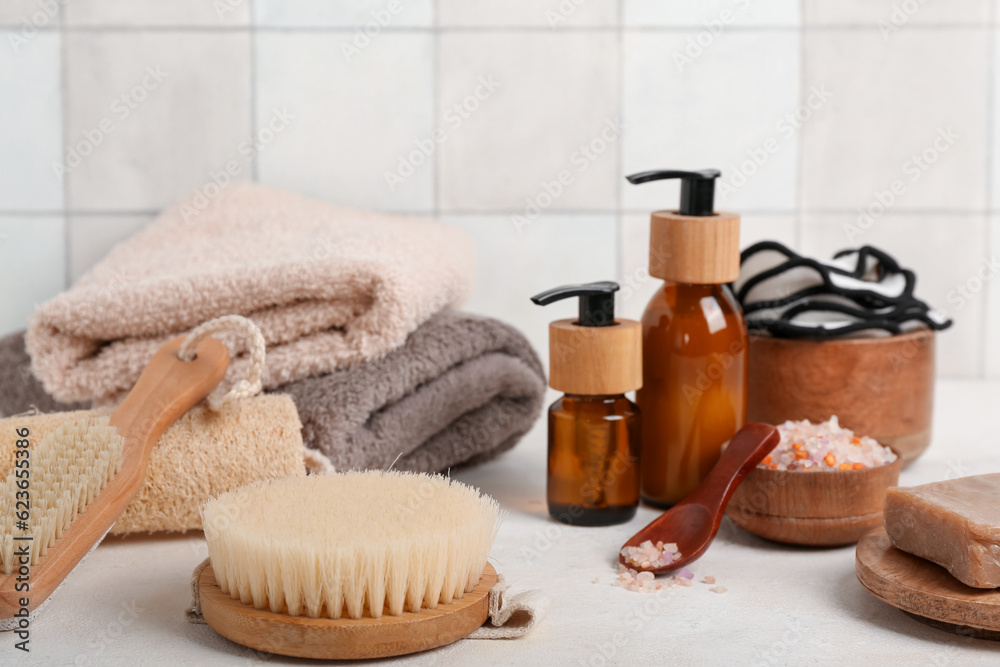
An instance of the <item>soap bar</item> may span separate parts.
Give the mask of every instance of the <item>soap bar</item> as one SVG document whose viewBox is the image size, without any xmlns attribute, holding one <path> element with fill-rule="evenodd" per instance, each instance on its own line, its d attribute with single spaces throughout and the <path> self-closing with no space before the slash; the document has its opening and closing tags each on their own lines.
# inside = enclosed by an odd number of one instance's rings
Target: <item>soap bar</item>
<svg viewBox="0 0 1000 667">
<path fill-rule="evenodd" d="M 896 548 L 939 564 L 968 586 L 979 588 L 1000 588 L 1000 474 L 987 474 L 931 483 L 913 487 L 892 487 L 887 490 L 884 511 L 884 523 L 891 542 Z"/>
</svg>

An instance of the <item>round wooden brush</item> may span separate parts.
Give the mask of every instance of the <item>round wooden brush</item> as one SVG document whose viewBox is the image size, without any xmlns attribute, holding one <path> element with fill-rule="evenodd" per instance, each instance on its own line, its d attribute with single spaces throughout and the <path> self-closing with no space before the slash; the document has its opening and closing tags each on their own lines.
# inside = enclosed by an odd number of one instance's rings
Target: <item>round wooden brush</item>
<svg viewBox="0 0 1000 667">
<path fill-rule="evenodd" d="M 203 509 L 203 521 L 211 562 L 200 574 L 200 605 L 205 621 L 223 636 L 255 649 L 291 656 L 330 659 L 387 657 L 433 648 L 467 636 L 487 620 L 489 592 L 497 578 L 487 560 L 501 517 L 496 501 L 469 486 L 438 476 L 410 473 L 371 471 L 277 480 L 244 487 L 208 502 Z"/>
<path fill-rule="evenodd" d="M 193 361 L 182 361 L 177 355 L 186 337 L 178 337 L 164 345 L 149 363 L 130 394 L 108 417 L 69 422 L 40 442 L 33 441 L 30 433 L 19 432 L 15 457 L 0 491 L 0 630 L 16 629 L 23 619 L 44 603 L 75 566 L 98 544 L 138 492 L 144 480 L 150 451 L 167 427 L 205 397 L 219 384 L 228 369 L 229 355 L 224 345 L 211 337 L 200 341 Z"/>
</svg>

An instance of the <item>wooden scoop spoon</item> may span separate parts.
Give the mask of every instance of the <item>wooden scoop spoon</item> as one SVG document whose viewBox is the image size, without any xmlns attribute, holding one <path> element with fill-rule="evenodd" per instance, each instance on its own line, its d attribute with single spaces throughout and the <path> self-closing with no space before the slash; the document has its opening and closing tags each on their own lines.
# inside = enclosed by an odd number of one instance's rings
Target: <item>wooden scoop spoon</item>
<svg viewBox="0 0 1000 667">
<path fill-rule="evenodd" d="M 676 543 L 680 554 L 679 559 L 665 566 L 644 568 L 626 563 L 624 556 L 619 555 L 620 563 L 638 571 L 647 571 L 659 574 L 681 568 L 702 556 L 715 538 L 730 497 L 741 482 L 778 443 L 781 437 L 773 426 L 761 423 L 749 423 L 732 438 L 719 460 L 699 486 L 686 498 L 654 520 L 629 540 L 623 547 L 637 547 L 644 541 Z"/>
</svg>

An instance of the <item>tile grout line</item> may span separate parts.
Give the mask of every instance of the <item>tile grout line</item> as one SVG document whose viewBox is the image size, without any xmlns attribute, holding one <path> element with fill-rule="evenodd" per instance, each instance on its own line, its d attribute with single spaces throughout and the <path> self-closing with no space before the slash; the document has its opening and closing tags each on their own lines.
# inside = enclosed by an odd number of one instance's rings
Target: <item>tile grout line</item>
<svg viewBox="0 0 1000 667">
<path fill-rule="evenodd" d="M 258 79 L 257 64 L 257 34 L 255 16 L 255 0 L 248 0 L 248 20 L 250 25 L 249 40 L 249 72 L 250 76 L 249 85 L 249 120 L 251 136 L 256 138 L 258 133 L 257 122 L 257 83 Z M 251 161 L 251 178 L 254 183 L 259 183 L 259 167 L 260 151 L 255 151 Z"/>
<path fill-rule="evenodd" d="M 802 251 L 804 232 L 803 197 L 803 176 L 804 152 L 803 128 L 800 128 L 797 134 L 797 143 L 795 177 L 795 201 L 794 240 L 795 248 L 798 252 Z M 798 65 L 799 69 L 798 78 L 799 91 L 798 98 L 801 105 L 805 100 L 806 74 L 806 33 L 804 28 L 806 13 L 806 0 L 800 0 L 799 5 L 800 16 L 799 20 L 800 26 L 799 37 L 800 41 L 798 57 Z"/>
<path fill-rule="evenodd" d="M 69 114 L 67 34 L 64 15 L 65 7 L 60 3 L 57 16 L 59 47 L 59 85 L 60 107 L 61 114 L 60 125 L 62 135 L 60 145 L 60 158 L 65 159 L 66 150 L 69 140 Z M 72 283 L 72 219 L 70 211 L 70 180 L 72 176 L 72 172 L 65 172 L 61 181 L 63 202 L 61 207 L 63 231 L 64 288 L 69 289 Z"/>
<path fill-rule="evenodd" d="M 994 204 L 993 197 L 993 183 L 996 166 L 996 155 L 994 142 L 995 134 L 994 128 L 996 108 L 995 102 L 996 86 L 996 51 L 997 47 L 996 30 L 990 30 L 987 39 L 988 52 L 987 56 L 986 109 L 985 138 L 984 142 L 987 148 L 987 158 L 985 187 L 986 191 L 985 196 L 986 209 L 991 211 Z M 978 347 L 980 356 L 979 378 L 988 378 L 989 348 L 988 344 L 991 321 L 991 305 L 990 292 L 997 289 L 997 286 L 988 284 L 981 297 L 982 301 L 983 315 L 979 335 L 979 343 Z M 993 221 L 988 213 L 984 221 L 985 252 L 988 258 L 992 258 Z M 989 24 L 993 25 L 996 18 L 996 3 L 991 3 L 989 9 Z"/>
<path fill-rule="evenodd" d="M 441 89 L 440 74 L 440 43 L 441 35 L 439 21 L 440 4 L 438 0 L 432 0 L 432 24 L 431 81 L 432 98 L 431 103 L 431 126 L 432 136 L 436 131 L 439 115 Z M 432 180 L 432 214 L 435 219 L 439 219 L 441 215 L 440 204 L 440 168 L 441 150 L 435 150 L 432 159 L 432 170 L 431 174 Z"/>
<path fill-rule="evenodd" d="M 248 25 L 227 26 L 170 24 L 166 25 L 123 24 L 79 25 L 66 28 L 71 32 L 232 32 L 254 31 L 275 32 L 314 32 L 353 33 L 359 29 L 365 29 L 363 24 L 319 26 L 304 25 L 284 26 L 252 25 L 252 19 Z M 487 26 L 385 26 L 381 32 L 426 32 L 430 33 L 447 32 L 539 32 L 592 33 L 617 31 L 619 26 L 568 26 L 553 29 L 545 26 L 531 25 Z M 878 31 L 877 25 L 871 23 L 804 26 L 801 22 L 797 25 L 771 24 L 726 27 L 727 32 L 773 32 L 777 31 L 796 32 L 802 31 L 817 32 Z M 916 32 L 940 32 L 970 30 L 992 30 L 1000 27 L 991 23 L 973 23 L 925 24 L 908 26 L 908 30 Z M 686 24 L 682 25 L 642 25 L 622 26 L 626 31 L 643 32 L 700 32 L 706 29 L 704 25 Z M 0 23 L 0 31 L 16 30 L 22 27 L 18 24 Z M 56 32 L 58 28 L 43 26 L 37 28 L 38 32 Z"/>
<path fill-rule="evenodd" d="M 627 130 L 624 111 L 625 88 L 624 0 L 619 0 L 617 6 L 617 14 L 618 22 L 616 34 L 618 55 L 617 106 L 619 119 L 622 129 L 622 134 L 617 142 L 615 180 L 615 189 L 616 273 L 618 280 L 623 280 L 625 276 L 626 265 L 625 260 L 625 241 L 624 209 L 623 200 L 624 190 L 622 183 L 624 176 L 623 171 L 625 134 Z"/>
<path fill-rule="evenodd" d="M 58 209 L 0 209 L 0 216 L 57 216 L 66 214 L 77 216 L 119 216 L 154 215 L 162 212 L 162 209 L 78 209 L 60 208 Z M 1000 216 L 1000 209 L 982 209 L 966 210 L 944 209 L 899 209 L 885 215 L 886 219 L 903 217 L 916 218 L 948 216 L 962 218 L 980 218 L 984 216 Z M 620 213 L 626 215 L 650 213 L 648 208 L 609 207 L 611 208 L 570 209 L 548 208 L 545 212 L 552 215 L 579 215 L 583 216 L 614 215 Z M 441 209 L 443 215 L 484 215 L 507 215 L 519 212 L 516 208 L 467 209 Z M 744 217 L 753 216 L 796 217 L 800 212 L 794 208 L 786 209 L 744 209 L 740 212 Z M 846 209 L 809 209 L 802 212 L 806 214 L 818 216 L 848 216 L 856 214 L 856 210 Z M 402 212 L 429 214 L 433 212 L 432 208 L 418 209 L 402 209 L 372 208 L 376 211 L 404 213 Z"/>
</svg>

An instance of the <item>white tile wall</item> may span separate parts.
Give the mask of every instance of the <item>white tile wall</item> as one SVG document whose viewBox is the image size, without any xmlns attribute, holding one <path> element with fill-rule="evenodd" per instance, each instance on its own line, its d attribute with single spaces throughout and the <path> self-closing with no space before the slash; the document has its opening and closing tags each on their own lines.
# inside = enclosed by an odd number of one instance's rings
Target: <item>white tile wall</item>
<svg viewBox="0 0 1000 667">
<path fill-rule="evenodd" d="M 691 168 L 715 167 L 724 171 L 716 203 L 722 210 L 792 210 L 795 206 L 798 131 L 783 118 L 799 107 L 799 33 L 791 31 L 757 30 L 724 34 L 699 47 L 697 30 L 674 32 L 643 31 L 625 35 L 623 103 L 626 132 L 623 145 L 624 174 L 681 164 Z M 678 184 L 674 181 L 623 187 L 623 207 L 633 210 L 671 207 L 677 202 Z"/>
<path fill-rule="evenodd" d="M 34 28 L 49 26 L 58 24 L 60 12 L 58 2 L 55 6 L 43 0 L 4 0 L 0 5 L 0 24 L 16 28 L 5 32 L 5 38 L 9 38 L 9 33 L 13 32 L 19 36 L 23 35 L 20 30 L 24 29 L 30 32 Z"/>
<path fill-rule="evenodd" d="M 543 214 L 527 226 L 515 224 L 510 215 L 483 215 L 444 216 L 444 220 L 464 229 L 476 242 L 478 267 L 475 293 L 464 308 L 469 311 L 497 317 L 518 326 L 534 345 L 547 365 L 548 353 L 548 324 L 553 320 L 576 316 L 577 300 L 568 300 L 543 307 L 532 304 L 530 296 L 558 285 L 615 279 L 617 245 L 615 217 L 611 215 L 585 215 Z"/>
<path fill-rule="evenodd" d="M 989 279 L 985 288 L 988 295 L 987 306 L 988 315 L 986 325 L 982 334 L 983 339 L 982 344 L 986 358 L 985 372 L 988 377 L 1000 377 L 1000 317 L 1000 268 L 993 264 L 987 274 Z M 1000 217 L 993 215 L 990 220 L 988 254 L 991 260 L 1000 263 Z"/>
<path fill-rule="evenodd" d="M 60 92 L 60 46 L 58 34 L 48 32 L 37 34 L 28 41 L 6 42 L 0 52 L 0 157 L 0 210 L 59 210 L 63 204 L 63 188 L 51 165 L 60 159 L 62 148 L 62 116 Z"/>
<path fill-rule="evenodd" d="M 438 0 L 438 24 L 445 27 L 545 27 L 550 28 L 612 26 L 617 25 L 619 17 L 619 0 L 603 0 L 599 2 L 590 2 L 586 0 Z"/>
<path fill-rule="evenodd" d="M 433 0 L 357 0 L 350 2 L 323 0 L 254 0 L 257 25 L 271 27 L 342 27 L 359 28 L 374 35 L 384 29 L 407 27 L 430 27 L 433 23 Z"/>
<path fill-rule="evenodd" d="M 904 2 L 900 0 L 804 0 L 804 18 L 807 25 L 876 27 L 890 36 L 898 32 L 908 25 L 936 25 L 980 24 L 989 20 L 991 0 L 949 0 L 945 2 L 930 2 L 915 0 Z"/>
<path fill-rule="evenodd" d="M 250 100 L 250 39 L 247 33 L 195 31 L 100 31 L 69 32 L 64 47 L 66 58 L 65 75 L 67 120 L 67 145 L 64 157 L 67 168 L 69 207 L 73 210 L 152 210 L 161 208 L 205 183 L 231 161 L 237 162 L 236 178 L 250 178 L 249 161 L 238 149 L 252 135 L 247 111 Z"/>
<path fill-rule="evenodd" d="M 245 26 L 249 24 L 249 3 L 244 0 L 171 0 L 167 2 L 154 2 L 130 0 L 61 0 L 65 4 L 64 17 L 67 26 L 202 26 L 206 27 L 229 26 Z"/>
<path fill-rule="evenodd" d="M 665 2 L 661 0 L 624 0 L 624 18 L 626 26 L 679 27 L 695 27 L 712 31 L 724 31 L 733 27 L 774 26 L 797 28 L 800 23 L 800 0 L 770 0 L 766 2 L 755 2 L 751 0 L 702 0 L 698 2 Z"/>
<path fill-rule="evenodd" d="M 24 327 L 35 306 L 55 296 L 64 288 L 66 280 L 65 241 L 65 224 L 62 216 L 24 216 L 0 214 L 0 287 L 3 291 L 2 306 L 0 310 L 0 332 L 7 333 Z"/>
<path fill-rule="evenodd" d="M 676 183 L 628 186 L 622 175 L 654 167 L 719 167 L 736 191 L 720 196 L 720 207 L 743 213 L 742 244 L 770 237 L 824 258 L 839 248 L 868 242 L 884 247 L 920 273 L 917 294 L 953 315 L 957 325 L 940 337 L 939 369 L 943 375 L 999 378 L 1000 288 L 992 276 L 975 285 L 981 262 L 1000 255 L 1000 97 L 997 0 L 927 1 L 910 14 L 899 0 L 600 0 L 175 0 L 71 0 L 50 16 L 46 0 L 4 0 L 0 13 L 0 334 L 23 326 L 34 304 L 55 294 L 167 204 L 199 187 L 235 159 L 241 178 L 254 179 L 342 204 L 437 215 L 466 229 L 478 243 L 479 287 L 467 307 L 514 322 L 544 351 L 547 321 L 573 313 L 571 303 L 543 309 L 528 302 L 529 295 L 557 283 L 617 277 L 623 284 L 620 312 L 637 318 L 656 283 L 644 280 L 650 210 L 675 206 Z M 848 238 L 843 229 L 897 177 L 906 191 L 860 237 Z M 146 66 L 159 64 L 169 76 L 121 119 L 115 101 L 141 84 Z M 52 166 L 94 133 L 106 116 L 115 123 L 63 182 Z M 951 128 L 957 136 L 947 150 L 933 148 L 937 130 Z M 907 161 L 927 150 L 928 168 L 917 176 Z M 402 163 L 414 170 L 393 188 L 387 179 Z M 479 77 L 501 84 L 489 92 Z"/>
<path fill-rule="evenodd" d="M 878 194 L 899 180 L 904 188 L 892 208 L 982 211 L 986 206 L 988 159 L 986 100 L 989 66 L 988 32 L 978 29 L 937 29 L 910 27 L 885 40 L 874 30 L 851 32 L 849 41 L 840 30 L 806 32 L 804 89 L 824 89 L 832 97 L 804 124 L 802 132 L 803 154 L 801 165 L 803 207 L 814 210 L 867 208 Z"/>
<path fill-rule="evenodd" d="M 422 33 L 387 33 L 376 36 L 364 51 L 346 57 L 341 47 L 354 35 L 348 32 L 299 34 L 280 32 L 259 35 L 256 63 L 258 73 L 256 114 L 259 124 L 285 109 L 293 117 L 288 127 L 260 152 L 260 181 L 347 205 L 409 211 L 431 211 L 433 203 L 434 154 L 410 158 L 418 140 L 429 140 L 433 132 L 432 39 Z M 385 174 L 399 170 L 400 159 L 421 163 L 411 173 L 404 170 L 405 179 L 387 181 Z"/>
<path fill-rule="evenodd" d="M 614 209 L 618 175 L 617 147 L 622 135 L 617 97 L 618 50 L 615 36 L 608 32 L 560 32 L 553 34 L 535 32 L 447 33 L 440 37 L 438 68 L 440 92 L 438 122 L 447 139 L 441 143 L 439 183 L 442 210 L 525 210 L 529 200 L 544 207 L 563 210 Z"/>
</svg>

